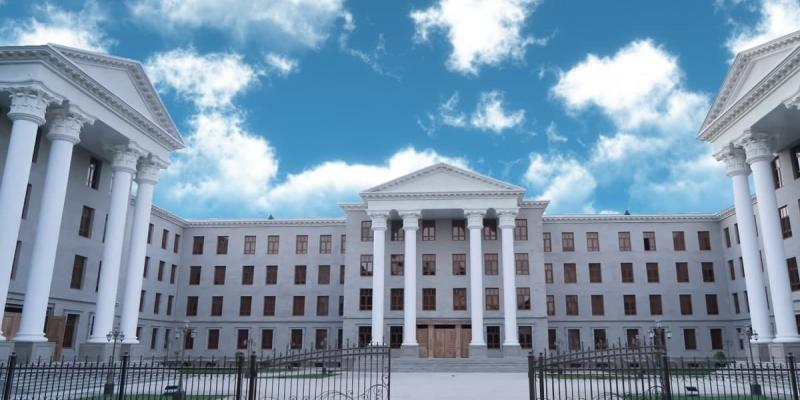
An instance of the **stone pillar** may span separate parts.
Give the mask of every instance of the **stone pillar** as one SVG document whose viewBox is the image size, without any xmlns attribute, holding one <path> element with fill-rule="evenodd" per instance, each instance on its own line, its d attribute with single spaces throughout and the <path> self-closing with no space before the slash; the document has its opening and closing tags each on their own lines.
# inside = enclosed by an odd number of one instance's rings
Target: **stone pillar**
<svg viewBox="0 0 800 400">
<path fill-rule="evenodd" d="M 125 230 L 126 216 L 129 205 L 132 175 L 136 170 L 139 152 L 127 147 L 123 147 L 115 150 L 112 167 L 114 173 L 112 187 L 110 207 L 106 231 L 106 238 L 102 257 L 103 263 L 96 302 L 94 328 L 88 342 L 98 344 L 107 344 L 106 336 L 113 328 L 120 266 Z"/>
<path fill-rule="evenodd" d="M 467 225 L 469 232 L 469 249 L 470 253 L 469 257 L 470 263 L 469 273 L 470 277 L 470 295 L 471 329 L 470 356 L 485 354 L 486 346 L 484 335 L 484 325 L 483 321 L 484 309 L 484 305 L 483 298 L 484 294 L 483 281 L 483 264 L 482 241 L 483 218 L 485 214 L 485 210 L 464 210 L 467 217 Z"/>
<path fill-rule="evenodd" d="M 80 132 L 83 125 L 93 123 L 93 119 L 82 112 L 75 106 L 70 105 L 53 111 L 53 117 L 47 137 L 51 143 L 42 195 L 42 201 L 37 222 L 31 262 L 25 291 L 24 304 L 19 331 L 13 340 L 19 342 L 47 342 L 44 331 L 48 303 L 58 245 L 71 162 L 74 145 L 80 141 Z M 33 353 L 27 359 L 37 359 Z M 52 356 L 52 346 L 49 353 L 48 357 Z"/>
<path fill-rule="evenodd" d="M 760 232 L 763 244 L 764 255 L 768 270 L 768 276 L 776 329 L 776 334 L 772 342 L 779 343 L 795 343 L 800 341 L 797 331 L 793 309 L 791 292 L 777 205 L 771 167 L 771 163 L 774 157 L 769 136 L 764 134 L 747 132 L 741 141 L 746 153 L 746 160 L 752 170 L 759 211 L 759 220 L 761 224 Z M 751 293 L 750 297 L 756 297 L 757 293 Z"/>
<path fill-rule="evenodd" d="M 416 356 L 418 351 L 418 344 L 416 338 L 416 325 L 417 295 L 416 282 L 418 270 L 416 261 L 417 257 L 416 243 L 417 239 L 418 224 L 420 213 L 419 211 L 400 212 L 400 214 L 403 219 L 404 239 L 404 317 L 403 340 L 402 346 L 405 353 Z"/>
<path fill-rule="evenodd" d="M 20 225 L 38 127 L 45 123 L 45 114 L 48 104 L 60 102 L 57 96 L 40 87 L 32 86 L 25 86 L 3 89 L 10 92 L 11 106 L 7 115 L 13 122 L 0 188 L 0 238 L 0 316 L 5 308 Z M 0 340 L 4 342 L 5 338 L 0 332 Z"/>
<path fill-rule="evenodd" d="M 514 231 L 517 210 L 514 209 L 510 210 L 497 210 L 499 217 L 499 227 L 501 230 L 502 267 L 504 324 L 504 331 L 505 335 L 503 345 L 505 351 L 507 347 L 510 351 L 519 350 L 518 332 L 517 325 L 517 314 L 515 274 Z"/>
<path fill-rule="evenodd" d="M 151 158 L 141 158 L 138 163 L 136 182 L 138 186 L 131 232 L 129 254 L 123 292 L 120 328 L 125 336 L 123 343 L 130 344 L 139 344 L 136 332 L 138 322 L 140 295 L 143 282 L 143 276 L 144 260 L 146 255 L 148 227 L 150 222 L 154 187 L 158 179 L 159 170 L 164 167 L 164 163 L 158 162 Z"/>
<path fill-rule="evenodd" d="M 744 150 L 738 147 L 729 146 L 715 156 L 719 160 L 725 162 L 726 173 L 732 180 L 735 208 L 739 233 L 742 258 L 744 266 L 746 288 L 749 294 L 748 299 L 752 329 L 758 334 L 757 343 L 769 343 L 772 339 L 772 333 L 766 297 L 762 295 L 765 287 L 763 273 L 760 267 L 760 260 L 756 230 L 751 196 L 748 179 L 750 171 L 746 158 Z"/>
<path fill-rule="evenodd" d="M 385 283 L 385 234 L 387 226 L 387 213 L 377 213 L 369 213 L 372 220 L 373 240 L 373 293 L 372 316 L 372 345 L 384 345 L 384 317 Z"/>
</svg>

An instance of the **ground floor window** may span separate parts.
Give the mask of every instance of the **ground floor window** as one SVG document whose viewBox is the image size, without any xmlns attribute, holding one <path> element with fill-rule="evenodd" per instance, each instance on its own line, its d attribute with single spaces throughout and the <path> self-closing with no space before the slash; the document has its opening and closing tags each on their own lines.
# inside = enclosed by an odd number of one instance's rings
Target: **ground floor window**
<svg viewBox="0 0 800 400">
<path fill-rule="evenodd" d="M 292 329 L 291 332 L 290 348 L 294 350 L 297 350 L 302 349 L 303 335 L 303 330 L 301 329 Z"/>
<path fill-rule="evenodd" d="M 340 328 L 337 333 L 337 349 L 341 349 L 343 345 L 343 330 Z"/>
<path fill-rule="evenodd" d="M 548 349 L 553 351 L 557 350 L 557 333 L 555 329 L 548 329 Z"/>
<path fill-rule="evenodd" d="M 403 326 L 390 326 L 390 348 L 400 348 L 403 340 Z"/>
<path fill-rule="evenodd" d="M 606 329 L 594 329 L 594 345 L 595 349 L 606 349 L 608 345 L 607 340 L 606 333 Z"/>
<path fill-rule="evenodd" d="M 272 349 L 273 347 L 273 330 L 271 329 L 262 329 L 261 342 L 261 348 L 265 350 Z"/>
<path fill-rule="evenodd" d="M 327 336 L 328 332 L 327 329 L 317 329 L 315 333 L 315 349 L 318 350 L 323 350 L 327 348 Z"/>
<path fill-rule="evenodd" d="M 722 329 L 716 328 L 710 329 L 711 346 L 713 350 L 722 350 L 723 348 Z"/>
<path fill-rule="evenodd" d="M 581 348 L 580 329 L 568 329 L 567 334 L 568 332 L 568 349 L 571 351 L 579 351 Z"/>
<path fill-rule="evenodd" d="M 630 328 L 632 329 L 626 329 L 626 342 L 628 347 L 632 347 L 633 348 L 638 347 L 639 343 L 639 330 L 635 328 Z"/>
<path fill-rule="evenodd" d="M 372 339 L 371 326 L 359 326 L 358 329 L 358 347 L 366 347 L 371 343 Z"/>
<path fill-rule="evenodd" d="M 67 314 L 64 331 L 64 335 L 62 341 L 62 348 L 72 348 L 74 344 L 75 340 L 75 335 L 76 329 L 78 325 L 79 314 Z"/>
<path fill-rule="evenodd" d="M 500 326 L 486 326 L 486 334 L 487 348 L 492 349 L 500 349 Z"/>
<path fill-rule="evenodd" d="M 237 349 L 240 350 L 247 350 L 249 342 L 249 330 L 247 329 L 238 329 L 237 332 Z"/>
<path fill-rule="evenodd" d="M 521 348 L 528 349 L 532 348 L 532 326 L 518 326 L 518 338 Z"/>
</svg>

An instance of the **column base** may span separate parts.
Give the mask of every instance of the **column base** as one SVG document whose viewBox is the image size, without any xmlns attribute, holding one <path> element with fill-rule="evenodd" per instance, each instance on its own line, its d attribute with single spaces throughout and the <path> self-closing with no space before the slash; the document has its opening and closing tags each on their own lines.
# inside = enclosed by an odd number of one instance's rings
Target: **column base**
<svg viewBox="0 0 800 400">
<path fill-rule="evenodd" d="M 82 360 L 105 362 L 108 362 L 111 358 L 113 350 L 113 343 L 98 343 L 86 342 L 79 345 L 78 358 Z M 114 355 L 115 361 L 119 361 L 123 352 L 121 350 L 122 345 L 118 344 Z"/>
<path fill-rule="evenodd" d="M 517 358 L 526 355 L 526 352 L 524 352 L 519 344 L 503 344 L 502 349 L 502 354 L 504 358 Z"/>
<path fill-rule="evenodd" d="M 796 342 L 793 343 L 777 342 L 774 341 L 768 345 L 768 349 L 770 358 L 772 362 L 786 362 L 790 353 L 794 355 L 796 361 L 800 356 L 800 343 Z"/>
<path fill-rule="evenodd" d="M 52 360 L 54 354 L 55 346 L 55 342 L 44 342 L 38 341 L 34 342 L 24 341 L 14 341 L 14 351 L 17 355 L 17 363 L 42 362 L 48 362 Z"/>
<path fill-rule="evenodd" d="M 138 343 L 123 343 L 118 346 L 117 351 L 120 357 L 127 353 L 131 359 L 142 357 L 144 354 L 145 350 L 144 346 L 137 342 Z"/>
<path fill-rule="evenodd" d="M 0 363 L 6 363 L 10 357 L 12 353 L 14 353 L 15 344 L 13 342 L 2 340 L 4 341 L 0 341 Z"/>
<path fill-rule="evenodd" d="M 486 358 L 487 356 L 487 347 L 485 344 L 477 345 L 470 344 L 469 347 L 469 358 Z"/>
<path fill-rule="evenodd" d="M 402 358 L 419 358 L 419 347 L 417 344 L 409 345 L 404 344 L 398 349 L 393 349 L 392 354 Z"/>
<path fill-rule="evenodd" d="M 791 336 L 777 336 L 771 340 L 774 343 L 800 343 L 800 335 L 793 335 Z"/>
</svg>

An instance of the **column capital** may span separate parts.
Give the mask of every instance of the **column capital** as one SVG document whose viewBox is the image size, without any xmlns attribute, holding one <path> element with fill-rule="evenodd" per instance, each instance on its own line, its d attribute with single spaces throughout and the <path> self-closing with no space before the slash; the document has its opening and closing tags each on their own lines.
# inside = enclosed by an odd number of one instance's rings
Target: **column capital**
<svg viewBox="0 0 800 400">
<path fill-rule="evenodd" d="M 715 154 L 714 157 L 717 160 L 725 163 L 726 172 L 726 176 L 747 175 L 750 173 L 750 168 L 746 161 L 746 156 L 745 151 L 743 148 L 730 144 Z"/>
<path fill-rule="evenodd" d="M 467 225 L 468 229 L 479 228 L 483 228 L 483 219 L 487 211 L 483 209 L 465 209 L 464 212 L 467 218 Z"/>
<path fill-rule="evenodd" d="M 372 224 L 372 230 L 386 230 L 387 226 L 388 212 L 384 211 L 370 211 L 366 214 L 371 218 Z"/>
<path fill-rule="evenodd" d="M 502 229 L 503 228 L 515 228 L 515 220 L 518 213 L 518 209 L 495 209 L 498 216 L 499 222 L 498 226 Z"/>
<path fill-rule="evenodd" d="M 418 210 L 407 210 L 405 211 L 399 211 L 399 215 L 403 218 L 403 230 L 417 230 L 418 228 L 419 218 L 422 212 Z"/>
<path fill-rule="evenodd" d="M 80 140 L 80 134 L 82 127 L 86 124 L 93 124 L 95 119 L 84 112 L 78 107 L 74 105 L 67 105 L 67 106 L 55 108 L 52 112 L 52 121 L 47 136 L 50 141 L 63 140 L 76 145 Z"/>
<path fill-rule="evenodd" d="M 7 116 L 12 120 L 27 120 L 35 123 L 40 126 L 45 123 L 45 113 L 49 105 L 55 103 L 61 103 L 63 98 L 38 84 L 25 84 L 23 85 L 4 87 L 3 90 L 10 93 L 11 106 Z"/>
<path fill-rule="evenodd" d="M 774 157 L 772 142 L 772 135 L 762 132 L 754 132 L 747 130 L 742 138 L 738 142 L 737 144 L 744 148 L 746 155 L 746 161 L 749 165 L 759 161 L 771 161 Z"/>
<path fill-rule="evenodd" d="M 136 178 L 135 179 L 138 184 L 150 184 L 155 185 L 158 181 L 160 170 L 165 168 L 168 165 L 156 157 L 150 156 L 140 158 L 137 164 Z"/>
<path fill-rule="evenodd" d="M 130 146 L 124 145 L 113 148 L 112 171 L 124 171 L 132 174 L 136 172 L 137 165 L 138 161 L 142 154 L 139 150 Z"/>
</svg>

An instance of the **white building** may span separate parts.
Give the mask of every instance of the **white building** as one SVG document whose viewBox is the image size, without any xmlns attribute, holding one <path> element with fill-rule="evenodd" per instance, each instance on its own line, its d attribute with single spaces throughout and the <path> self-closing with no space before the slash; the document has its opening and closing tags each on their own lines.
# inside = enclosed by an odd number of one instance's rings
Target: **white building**
<svg viewBox="0 0 800 400">
<path fill-rule="evenodd" d="M 404 354 L 425 357 L 519 357 L 523 351 L 570 350 L 643 340 L 658 324 L 672 334 L 667 341 L 671 355 L 708 356 L 717 351 L 740 358 L 746 351 L 745 327 L 752 325 L 762 354 L 780 357 L 800 343 L 797 327 L 800 241 L 791 231 L 791 220 L 800 221 L 800 142 L 798 105 L 800 32 L 739 54 L 699 135 L 729 167 L 736 207 L 714 214 L 545 216 L 546 201 L 525 201 L 523 188 L 444 164 L 434 165 L 362 192 L 362 203 L 342 205 L 344 218 L 272 220 L 186 220 L 151 206 L 158 171 L 168 166 L 169 153 L 184 144 L 138 62 L 53 45 L 0 48 L 0 299 L 5 300 L 2 348 L 29 357 L 109 354 L 108 332 L 119 326 L 129 351 L 142 354 L 230 355 L 236 351 L 267 352 L 386 342 Z M 752 169 L 756 197 L 750 195 L 748 176 Z M 131 199 L 131 181 L 136 181 L 136 197 Z"/>
</svg>

